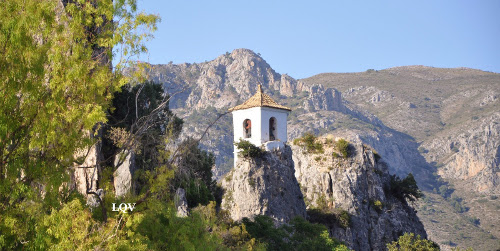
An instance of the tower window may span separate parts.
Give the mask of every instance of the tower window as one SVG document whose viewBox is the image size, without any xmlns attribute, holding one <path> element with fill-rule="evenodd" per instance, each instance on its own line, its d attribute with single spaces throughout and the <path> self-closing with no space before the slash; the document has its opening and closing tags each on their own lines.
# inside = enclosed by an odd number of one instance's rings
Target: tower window
<svg viewBox="0 0 500 251">
<path fill-rule="evenodd" d="M 276 140 L 277 134 L 277 129 L 276 131 L 277 126 L 277 122 L 275 117 L 271 117 L 269 120 L 269 140 L 272 141 Z"/>
<path fill-rule="evenodd" d="M 243 132 L 244 138 L 251 138 L 251 120 L 249 119 L 245 119 L 243 123 Z"/>
</svg>

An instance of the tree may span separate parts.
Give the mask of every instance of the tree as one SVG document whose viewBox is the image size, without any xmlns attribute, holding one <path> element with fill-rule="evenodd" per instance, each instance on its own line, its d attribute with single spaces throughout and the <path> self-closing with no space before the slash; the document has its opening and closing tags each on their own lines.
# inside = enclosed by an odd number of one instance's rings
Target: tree
<svg viewBox="0 0 500 251">
<path fill-rule="evenodd" d="M 114 158 L 117 153 L 124 149 L 133 151 L 136 155 L 136 164 L 138 168 L 145 170 L 150 170 L 154 167 L 159 166 L 159 148 L 164 148 L 165 140 L 172 140 L 178 137 L 182 128 L 183 121 L 171 112 L 169 108 L 169 95 L 166 95 L 161 84 L 148 81 L 134 86 L 128 84 L 122 87 L 120 92 L 116 93 L 112 101 L 113 105 L 108 114 L 108 122 L 105 126 L 103 142 L 104 154 L 108 166 L 113 166 Z"/>
<path fill-rule="evenodd" d="M 439 246 L 434 242 L 430 240 L 422 239 L 420 235 L 416 235 L 416 237 L 414 233 L 406 233 L 399 237 L 398 240 L 387 244 L 387 249 L 390 251 L 408 250 L 423 251 L 440 251 Z"/>
<path fill-rule="evenodd" d="M 423 193 L 420 191 L 412 173 L 409 173 L 405 178 L 401 180 L 398 176 L 394 175 L 391 176 L 389 186 L 389 192 L 397 198 L 401 200 L 405 200 L 414 201 L 422 197 L 423 197 Z"/>
<path fill-rule="evenodd" d="M 186 198 L 189 206 L 192 207 L 198 206 L 198 204 L 206 205 L 211 201 L 215 200 L 215 196 L 217 192 L 217 188 L 215 180 L 212 177 L 212 168 L 215 163 L 215 158 L 213 154 L 200 149 L 197 141 L 191 138 L 188 138 L 181 143 L 179 147 L 182 151 L 177 159 L 174 183 L 174 188 L 181 187 L 186 190 Z"/>
<path fill-rule="evenodd" d="M 105 111 L 110 107 L 112 96 L 124 83 L 130 82 L 129 78 L 121 74 L 121 70 L 130 63 L 129 57 L 144 51 L 143 40 L 149 37 L 149 32 L 155 30 L 159 17 L 137 12 L 135 0 L 120 0 L 66 1 L 60 2 L 56 0 L 32 1 L 5 0 L 0 11 L 0 90 L 2 98 L 0 102 L 0 216 L 1 239 L 9 241 L 0 243 L 0 247 L 15 248 L 35 237 L 34 221 L 52 208 L 57 208 L 69 198 L 63 185 L 68 179 L 69 167 L 81 163 L 75 156 L 75 151 L 87 149 L 95 143 L 100 124 L 106 121 Z M 118 59 L 113 69 L 110 64 L 112 56 L 125 56 Z M 123 48 L 113 54 L 113 48 Z M 24 210 L 27 208 L 37 208 L 38 210 Z"/>
</svg>

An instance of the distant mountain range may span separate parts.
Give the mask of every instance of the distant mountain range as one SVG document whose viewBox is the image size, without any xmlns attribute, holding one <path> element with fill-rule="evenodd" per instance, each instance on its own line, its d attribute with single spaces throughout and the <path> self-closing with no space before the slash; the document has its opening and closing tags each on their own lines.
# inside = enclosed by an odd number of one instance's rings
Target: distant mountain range
<svg viewBox="0 0 500 251">
<path fill-rule="evenodd" d="M 278 103 L 293 108 L 288 121 L 289 141 L 309 131 L 319 134 L 341 135 L 353 142 L 360 142 L 371 146 L 380 154 L 392 173 L 403 175 L 413 172 L 427 198 L 415 205 L 431 239 L 439 243 L 442 247 L 469 246 L 482 250 L 500 249 L 500 217 L 500 136 L 500 74 L 465 68 L 446 69 L 421 66 L 404 66 L 377 71 L 373 70 L 357 73 L 326 73 L 299 80 L 285 74 L 279 74 L 259 55 L 248 49 L 237 49 L 207 63 L 151 65 L 150 80 L 162 83 L 169 94 L 181 92 L 172 97 L 170 107 L 185 120 L 184 137 L 199 137 L 206 127 L 218 114 L 226 112 L 228 108 L 241 103 L 255 93 L 258 85 Z M 220 119 L 209 131 L 209 136 L 201 142 L 203 147 L 215 153 L 217 157 L 215 173 L 220 177 L 232 167 L 232 121 L 229 113 Z"/>
</svg>

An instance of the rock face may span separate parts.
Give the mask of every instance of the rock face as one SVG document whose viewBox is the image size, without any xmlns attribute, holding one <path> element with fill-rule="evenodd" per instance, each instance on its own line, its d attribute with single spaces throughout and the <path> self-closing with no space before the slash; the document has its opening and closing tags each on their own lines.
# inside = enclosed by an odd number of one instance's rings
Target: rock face
<svg viewBox="0 0 500 251">
<path fill-rule="evenodd" d="M 177 210 L 177 214 L 176 212 L 177 217 L 187 217 L 188 215 L 188 206 L 186 197 L 185 192 L 185 190 L 181 188 L 179 188 L 176 190 L 175 201 L 175 206 Z"/>
<path fill-rule="evenodd" d="M 293 154 L 293 159 L 296 164 L 296 175 L 309 208 L 327 208 L 327 210 L 346 210 L 350 216 L 350 223 L 348 227 L 332 223 L 329 227 L 330 235 L 342 241 L 355 250 L 385 250 L 386 244 L 396 239 L 405 232 L 410 232 L 418 234 L 426 238 L 427 234 L 414 209 L 404 201 L 399 200 L 391 194 L 384 191 L 384 187 L 390 184 L 390 178 L 385 164 L 374 154 L 372 149 L 360 143 L 354 143 L 352 156 L 346 159 L 333 157 L 333 147 L 322 137 L 325 152 L 321 154 L 310 154 L 302 146 L 292 146 Z"/>
<path fill-rule="evenodd" d="M 341 93 L 337 90 L 333 88 L 329 88 L 325 89 L 323 85 L 317 84 L 310 87 L 309 92 L 309 97 L 304 103 L 304 108 L 306 111 L 313 112 L 319 110 L 334 111 L 343 111 L 344 109 L 342 102 Z"/>
<path fill-rule="evenodd" d="M 175 65 L 171 64 L 161 65 L 153 65 L 150 74 L 152 80 L 160 83 L 164 83 L 165 89 L 172 93 L 183 90 L 183 92 L 173 97 L 170 103 L 171 108 L 204 108 L 211 106 L 218 108 L 229 107 L 235 106 L 241 100 L 245 100 L 255 93 L 257 85 L 261 84 L 265 90 L 277 91 L 282 95 L 291 96 L 296 93 L 302 91 L 303 84 L 288 75 L 276 73 L 265 60 L 251 50 L 245 49 L 237 49 L 230 53 L 229 52 L 211 61 L 197 64 L 185 64 Z M 208 104 L 207 100 L 211 100 Z"/>
<path fill-rule="evenodd" d="M 76 187 L 77 191 L 83 195 L 87 197 L 87 189 L 94 192 L 97 190 L 98 174 L 98 164 L 102 158 L 102 155 L 100 150 L 101 144 L 97 143 L 87 151 L 79 151 L 75 154 L 77 158 L 81 157 L 84 158 L 84 162 L 80 165 L 76 166 L 72 176 L 72 181 L 70 187 Z"/>
<path fill-rule="evenodd" d="M 464 132 L 455 137 L 445 137 L 437 138 L 423 145 L 427 152 L 427 155 L 431 161 L 440 162 L 444 164 L 438 171 L 439 176 L 452 180 L 462 180 L 468 183 L 472 189 L 478 192 L 490 194 L 500 193 L 500 123 L 500 113 L 498 112 L 484 119 L 478 124 L 465 130 Z"/>
<path fill-rule="evenodd" d="M 115 196 L 120 197 L 125 195 L 129 193 L 133 190 L 133 182 L 132 178 L 135 170 L 135 154 L 129 151 L 122 153 L 116 155 L 114 164 L 117 169 L 115 170 L 114 174 L 114 180 Z"/>
<path fill-rule="evenodd" d="M 233 170 L 222 180 L 222 186 L 225 191 L 222 203 L 222 208 L 228 210 L 233 220 L 240 220 L 245 217 L 252 218 L 256 215 L 267 215 L 274 219 L 277 225 L 290 221 L 294 216 L 299 216 L 306 217 L 306 209 L 302 194 L 300 190 L 299 185 L 294 175 L 295 171 L 292 159 L 292 151 L 288 145 L 283 148 L 271 152 L 266 152 L 262 157 L 254 159 L 244 158 L 239 158 L 237 163 Z"/>
</svg>

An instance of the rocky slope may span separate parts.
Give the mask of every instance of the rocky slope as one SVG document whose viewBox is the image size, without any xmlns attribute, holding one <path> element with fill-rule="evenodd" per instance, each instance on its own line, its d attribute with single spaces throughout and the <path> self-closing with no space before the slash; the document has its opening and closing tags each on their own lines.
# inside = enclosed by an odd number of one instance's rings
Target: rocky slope
<svg viewBox="0 0 500 251">
<path fill-rule="evenodd" d="M 168 65 L 153 65 L 150 74 L 152 80 L 163 83 L 168 93 L 182 92 L 174 96 L 170 105 L 176 113 L 185 119 L 184 136 L 198 137 L 218 114 L 226 112 L 228 107 L 241 103 L 254 93 L 258 84 L 263 84 L 263 90 L 279 103 L 292 108 L 288 123 L 290 141 L 308 131 L 312 131 L 320 135 L 329 133 L 340 134 L 347 132 L 374 148 L 385 160 L 391 173 L 402 175 L 413 172 L 419 184 L 430 195 L 434 195 L 433 190 L 444 184 L 453 188 L 471 209 L 464 213 L 450 212 L 448 219 L 478 217 L 484 222 L 500 225 L 499 219 L 485 216 L 480 209 L 489 208 L 499 211 L 498 200 L 487 200 L 483 206 L 472 202 L 479 196 L 498 196 L 498 116 L 494 114 L 500 110 L 500 74 L 462 68 L 447 69 L 418 66 L 399 67 L 378 71 L 370 70 L 360 73 L 327 73 L 300 80 L 276 73 L 260 56 L 247 49 L 238 49 L 207 62 L 195 64 Z M 214 152 L 217 156 L 215 173 L 220 177 L 232 167 L 232 127 L 230 115 L 225 115 L 208 131 L 209 135 L 202 142 L 202 146 Z M 493 234 L 493 239 L 463 238 L 455 234 L 452 242 L 462 246 L 471 246 L 477 243 L 497 243 L 497 232 L 481 224 L 472 228 L 468 225 L 459 226 L 463 231 Z M 457 230 L 447 229 L 443 235 L 431 220 L 445 208 L 438 208 L 431 212 L 421 215 L 429 233 L 445 247 Z M 450 205 L 444 198 L 435 205 Z"/>
<path fill-rule="evenodd" d="M 245 217 L 252 219 L 256 215 L 267 215 L 274 219 L 276 224 L 282 224 L 289 221 L 296 216 L 301 216 L 306 219 L 306 209 L 301 191 L 298 183 L 294 175 L 295 171 L 292 159 L 292 151 L 288 145 L 283 149 L 278 149 L 272 152 L 266 152 L 262 157 L 256 158 L 238 158 L 235 168 L 230 171 L 222 181 L 222 187 L 224 190 L 224 196 L 222 202 L 222 208 L 227 210 L 233 220 L 240 220 Z"/>
<path fill-rule="evenodd" d="M 334 157 L 333 136 L 328 139 L 322 138 L 318 139 L 323 145 L 324 153 L 311 154 L 302 146 L 292 146 L 293 154 L 293 159 L 296 165 L 296 175 L 309 208 L 320 208 L 324 211 L 346 210 L 350 216 L 350 223 L 347 227 L 336 224 L 330 224 L 329 229 L 332 236 L 343 241 L 355 250 L 384 250 L 387 243 L 397 239 L 402 233 L 411 232 L 427 237 L 424 227 L 417 216 L 415 210 L 407 204 L 406 200 L 400 200 L 386 190 L 390 185 L 390 177 L 385 163 L 375 155 L 373 150 L 359 141 L 353 143 L 352 149 L 353 155 L 346 159 L 339 157 Z"/>
</svg>

